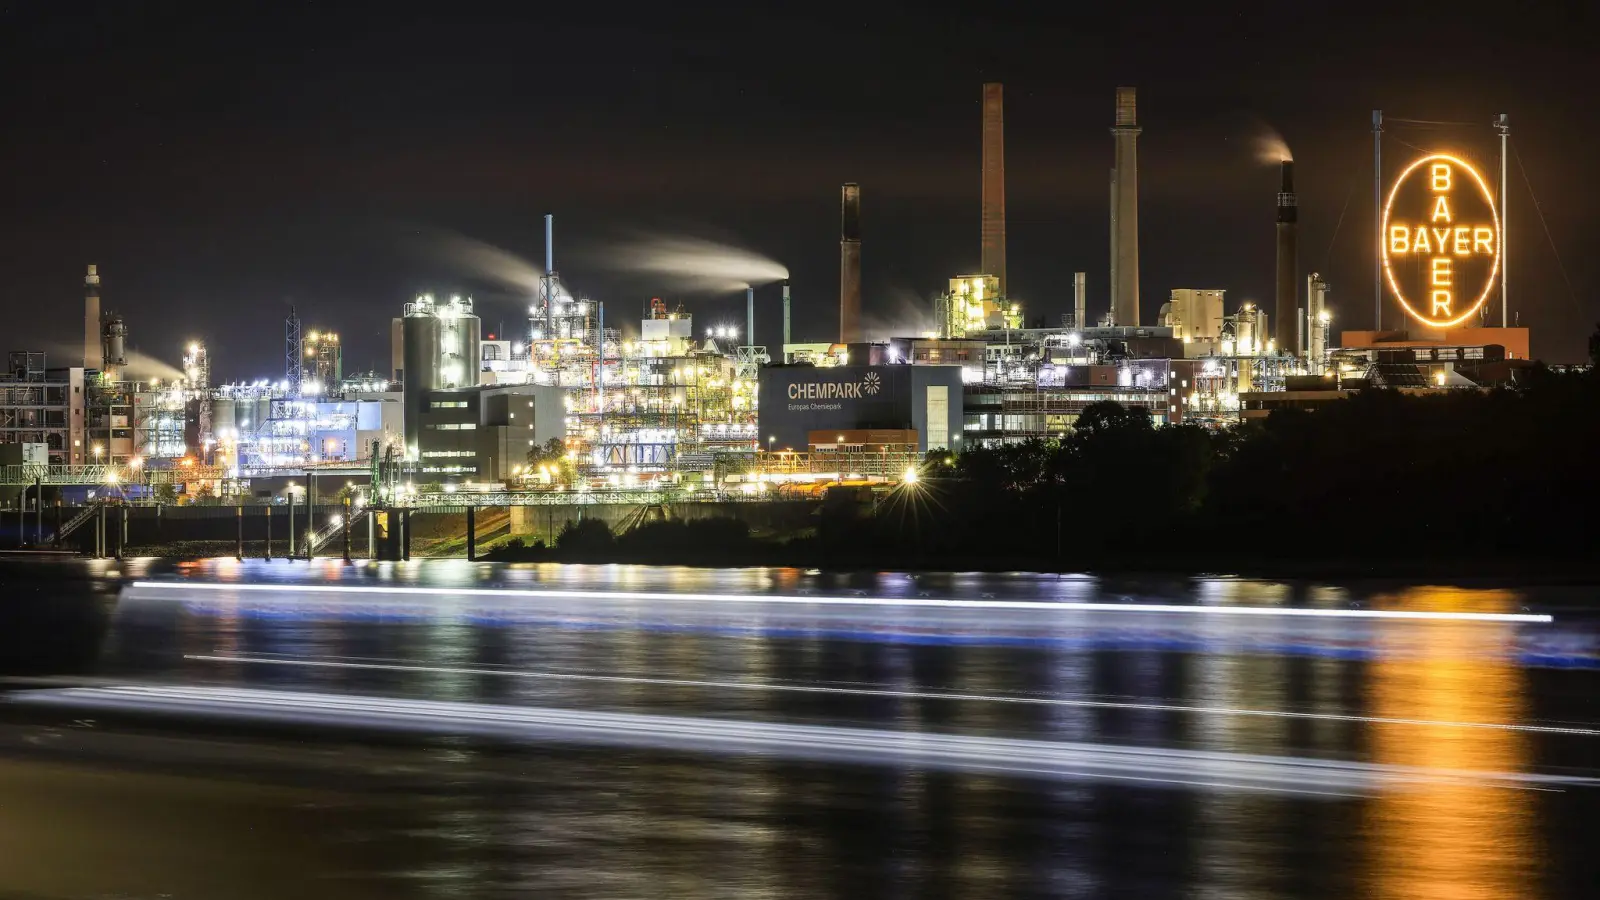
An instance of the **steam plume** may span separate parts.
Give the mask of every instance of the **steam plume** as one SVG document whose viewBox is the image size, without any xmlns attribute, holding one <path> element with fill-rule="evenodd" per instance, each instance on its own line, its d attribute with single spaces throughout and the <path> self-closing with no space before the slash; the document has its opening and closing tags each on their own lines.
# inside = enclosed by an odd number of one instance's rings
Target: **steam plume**
<svg viewBox="0 0 1600 900">
<path fill-rule="evenodd" d="M 667 282 L 662 287 L 679 290 L 733 291 L 780 281 L 788 278 L 788 270 L 778 262 L 749 250 L 704 239 L 678 236 L 647 236 L 634 239 L 608 249 L 605 254 L 605 263 L 616 269 L 655 276 Z"/>
<path fill-rule="evenodd" d="M 935 329 L 936 325 L 932 312 L 932 302 L 920 297 L 914 289 L 904 285 L 896 285 L 888 288 L 880 300 L 863 312 L 862 334 L 869 340 L 879 340 L 895 337 L 907 337 L 918 336 Z"/>
<path fill-rule="evenodd" d="M 1257 131 L 1252 140 L 1255 156 L 1258 162 L 1264 165 L 1276 165 L 1293 159 L 1292 152 L 1283 137 L 1275 129 L 1263 122 L 1257 122 Z"/>
<path fill-rule="evenodd" d="M 183 378 L 185 373 L 177 367 L 138 351 L 128 350 L 124 352 L 128 363 L 123 369 L 127 378 L 138 380 L 147 380 L 153 378 L 159 378 L 165 381 Z"/>
<path fill-rule="evenodd" d="M 415 253 L 457 271 L 464 277 L 492 282 L 518 289 L 523 295 L 537 290 L 543 273 L 540 267 L 511 251 L 449 230 L 426 226 L 405 226 L 401 240 Z"/>
</svg>

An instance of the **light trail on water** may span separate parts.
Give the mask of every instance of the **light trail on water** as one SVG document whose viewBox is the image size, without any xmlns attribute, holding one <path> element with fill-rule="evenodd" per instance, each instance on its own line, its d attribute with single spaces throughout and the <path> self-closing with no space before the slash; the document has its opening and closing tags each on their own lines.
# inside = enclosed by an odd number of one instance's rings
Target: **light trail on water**
<svg viewBox="0 0 1600 900">
<path fill-rule="evenodd" d="M 1153 748 L 847 727 L 737 721 L 699 717 L 652 715 L 266 690 L 148 685 L 23 691 L 10 696 L 10 703 L 78 713 L 138 713 L 241 723 L 269 723 L 318 729 L 378 729 L 438 736 L 470 736 L 527 743 L 592 746 L 861 765 L 886 765 L 1034 779 L 1099 780 L 1186 788 L 1330 797 L 1362 796 L 1377 791 L 1441 785 L 1471 785 L 1520 790 L 1559 790 L 1597 785 L 1596 779 L 1533 774 L 1444 770 L 1423 767 L 1180 749 Z"/>
<path fill-rule="evenodd" d="M 1592 737 L 1600 736 L 1600 729 L 1562 726 L 1381 717 L 1311 712 L 1059 698 L 846 687 L 839 686 L 656 678 L 635 676 L 550 672 L 474 667 L 454 667 L 353 659 L 317 659 L 207 654 L 185 654 L 186 660 L 254 665 L 398 672 L 447 675 L 484 676 L 583 682 L 650 685 L 755 692 L 794 693 L 982 703 L 995 703 L 1176 713 L 1180 714 L 1275 718 L 1444 728 L 1485 729 L 1530 733 Z"/>
<path fill-rule="evenodd" d="M 1095 612 L 1180 614 L 1218 616 L 1308 618 L 1544 624 L 1554 621 L 1549 614 L 1519 613 L 1487 613 L 1286 607 L 1216 606 L 1172 604 L 939 599 L 931 598 L 800 596 L 793 595 L 685 593 L 551 589 L 531 589 L 354 585 L 222 583 L 183 581 L 159 582 L 137 581 L 130 586 L 135 591 L 265 592 L 301 596 L 313 594 L 447 597 L 452 596 L 509 599 L 580 599 L 669 603 L 686 601 L 752 605 L 766 604 L 924 609 L 1003 610 L 1062 613 Z"/>
</svg>

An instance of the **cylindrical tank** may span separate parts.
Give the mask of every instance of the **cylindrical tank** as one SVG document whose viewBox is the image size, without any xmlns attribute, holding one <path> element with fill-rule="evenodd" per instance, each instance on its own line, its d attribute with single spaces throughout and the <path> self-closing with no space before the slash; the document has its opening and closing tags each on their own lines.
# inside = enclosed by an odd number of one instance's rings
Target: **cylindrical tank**
<svg viewBox="0 0 1600 900">
<path fill-rule="evenodd" d="M 441 312 L 438 322 L 439 335 L 438 376 L 441 382 L 436 386 L 446 388 L 472 387 L 478 385 L 481 366 L 481 323 L 478 317 L 470 313 L 448 314 L 455 311 L 447 308 Z"/>
<path fill-rule="evenodd" d="M 266 423 L 271 417 L 271 410 L 272 402 L 270 398 L 262 397 L 255 400 L 252 405 L 252 410 L 249 416 L 249 428 L 240 430 L 257 431 L 263 429 Z"/>
<path fill-rule="evenodd" d="M 1235 353 L 1242 355 L 1253 352 L 1254 343 L 1256 338 L 1255 327 L 1255 313 L 1253 309 L 1242 309 L 1237 316 L 1235 334 L 1236 342 Z"/>
<path fill-rule="evenodd" d="M 125 343 L 126 339 L 126 326 L 121 316 L 113 313 L 107 316 L 102 331 L 103 364 L 107 365 L 120 366 L 126 365 Z"/>
<path fill-rule="evenodd" d="M 404 431 L 407 449 L 417 446 L 421 425 L 421 412 L 424 392 L 440 388 L 439 357 L 440 321 L 430 313 L 419 315 L 408 315 L 402 321 L 402 334 Z"/>
<path fill-rule="evenodd" d="M 220 397 L 211 401 L 211 426 L 213 436 L 220 438 L 231 434 L 236 425 L 236 409 L 234 399 Z"/>
</svg>

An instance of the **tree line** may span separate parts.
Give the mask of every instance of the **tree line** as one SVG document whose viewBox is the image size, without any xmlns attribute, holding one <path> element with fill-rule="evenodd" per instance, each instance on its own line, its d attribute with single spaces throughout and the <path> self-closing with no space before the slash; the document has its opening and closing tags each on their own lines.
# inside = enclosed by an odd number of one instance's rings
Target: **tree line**
<svg viewBox="0 0 1600 900">
<path fill-rule="evenodd" d="M 707 564 L 757 563 L 895 568 L 1127 569 L 1233 571 L 1282 568 L 1382 572 L 1420 566 L 1445 574 L 1485 569 L 1543 574 L 1542 566 L 1582 564 L 1593 555 L 1592 521 L 1600 507 L 1600 377 L 1593 372 L 1566 374 L 1537 369 L 1516 387 L 1419 396 L 1369 389 L 1313 410 L 1283 409 L 1228 430 L 1186 424 L 1153 427 L 1147 413 L 1107 401 L 1086 407 L 1071 433 L 1061 438 L 927 455 L 919 481 L 889 490 L 835 489 L 823 500 L 812 528 L 798 534 L 753 536 L 741 522 L 660 523 L 617 536 L 595 521 L 569 527 L 539 558 Z"/>
</svg>

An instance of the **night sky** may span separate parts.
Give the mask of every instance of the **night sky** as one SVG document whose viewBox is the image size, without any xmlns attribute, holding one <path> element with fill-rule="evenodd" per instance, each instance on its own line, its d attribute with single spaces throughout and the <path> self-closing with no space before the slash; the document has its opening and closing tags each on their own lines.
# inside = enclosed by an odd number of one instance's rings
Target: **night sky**
<svg viewBox="0 0 1600 900">
<path fill-rule="evenodd" d="M 607 4 L 56 3 L 11 3 L 0 15 L 0 179 L 0 306 L 4 349 L 77 345 L 84 264 L 100 263 L 105 307 L 124 313 L 137 349 L 174 362 L 191 336 L 211 344 L 217 378 L 257 378 L 281 373 L 283 316 L 293 301 L 307 324 L 343 334 L 346 371 L 388 368 L 387 321 L 418 291 L 473 293 L 490 332 L 524 317 L 528 299 L 505 267 L 461 251 L 470 238 L 541 262 L 543 213 L 556 214 L 557 267 L 573 290 L 607 302 L 608 320 L 631 330 L 649 296 L 684 302 L 702 326 L 743 320 L 743 296 L 633 271 L 631 244 L 649 235 L 719 241 L 775 259 L 792 272 L 796 340 L 833 338 L 837 328 L 839 183 L 862 183 L 867 324 L 909 332 L 947 278 L 978 267 L 980 83 L 1005 83 L 1010 283 L 1030 319 L 1070 309 L 1072 271 L 1088 271 L 1092 315 L 1107 308 L 1109 128 L 1117 84 L 1139 87 L 1143 318 L 1149 323 L 1171 287 L 1226 288 L 1230 299 L 1271 301 L 1276 167 L 1257 162 L 1258 137 L 1277 130 L 1298 159 L 1302 268 L 1327 274 L 1337 326 L 1368 328 L 1373 317 L 1370 112 L 1473 126 L 1394 129 L 1384 153 L 1395 167 L 1418 148 L 1457 149 L 1498 166 L 1492 116 L 1506 111 L 1533 192 L 1512 159 L 1512 306 L 1532 328 L 1536 356 L 1574 362 L 1600 314 L 1593 149 L 1600 138 L 1599 65 L 1587 41 L 1600 21 L 1594 7 L 1495 9 L 1474 21 L 1473 5 L 1399 4 L 1374 12 L 1275 2 L 1215 16 L 1132 4 L 1080 15 L 1061 3 L 932 12 L 923 4 L 656 6 L 642 19 Z M 758 339 L 778 344 L 777 290 L 758 292 Z"/>
</svg>

